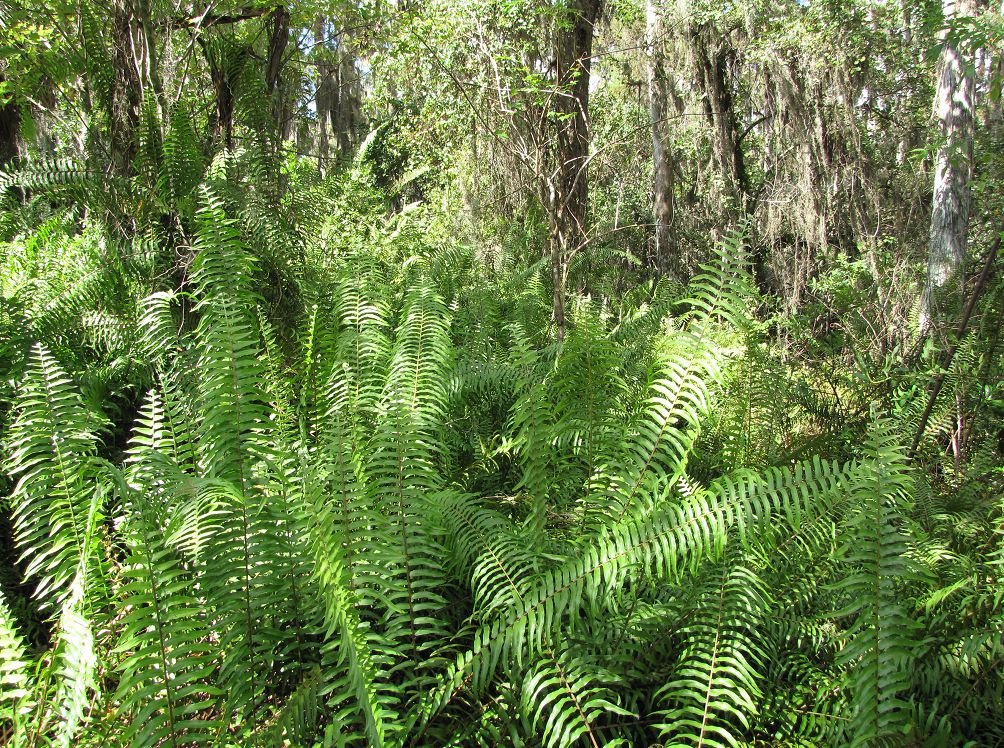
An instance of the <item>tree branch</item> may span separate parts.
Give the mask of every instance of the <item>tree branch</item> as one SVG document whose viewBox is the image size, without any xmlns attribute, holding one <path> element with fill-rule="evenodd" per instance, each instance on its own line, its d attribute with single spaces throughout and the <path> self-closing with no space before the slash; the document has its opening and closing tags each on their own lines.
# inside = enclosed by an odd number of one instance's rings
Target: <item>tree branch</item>
<svg viewBox="0 0 1004 748">
<path fill-rule="evenodd" d="M 922 414 L 908 454 L 910 459 L 914 458 L 943 385 L 948 371 L 969 324 L 973 312 L 991 274 L 1004 234 L 1004 220 L 1002 220 L 996 237 L 988 253 L 981 272 L 977 279 L 964 309 L 955 333 L 954 341 L 947 351 L 939 371 L 932 383 L 927 404 Z"/>
</svg>

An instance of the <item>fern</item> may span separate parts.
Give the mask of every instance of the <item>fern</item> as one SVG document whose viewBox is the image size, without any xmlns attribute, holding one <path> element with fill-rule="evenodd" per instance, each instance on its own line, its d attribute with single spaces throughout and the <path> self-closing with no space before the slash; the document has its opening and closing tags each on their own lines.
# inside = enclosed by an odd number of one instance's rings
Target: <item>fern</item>
<svg viewBox="0 0 1004 748">
<path fill-rule="evenodd" d="M 761 697 L 758 681 L 767 660 L 758 633 L 763 628 L 768 606 L 766 589 L 762 581 L 743 563 L 744 559 L 734 553 L 714 571 L 707 574 L 708 586 L 701 594 L 686 625 L 679 630 L 682 648 L 673 679 L 657 695 L 673 706 L 660 715 L 665 720 L 658 725 L 663 734 L 682 744 L 705 746 L 737 745 L 741 735 L 749 729 Z"/>
<path fill-rule="evenodd" d="M 709 387 L 721 374 L 728 350 L 711 342 L 712 324 L 721 319 L 735 327 L 745 325 L 745 305 L 750 294 L 748 274 L 742 269 L 738 236 L 724 248 L 720 267 L 707 266 L 706 273 L 693 280 L 694 295 L 688 301 L 695 308 L 691 315 L 690 331 L 669 337 L 658 362 L 659 372 L 651 383 L 645 411 L 632 425 L 633 434 L 622 454 L 603 456 L 600 471 L 608 465 L 617 465 L 616 469 L 597 479 L 598 490 L 587 506 L 597 506 L 602 514 L 618 521 L 630 511 L 635 503 L 660 490 L 660 483 L 673 480 L 685 470 L 691 452 L 710 404 Z"/>
<path fill-rule="evenodd" d="M 210 645 L 210 627 L 201 603 L 195 594 L 195 584 L 182 559 L 164 540 L 183 532 L 179 526 L 188 522 L 190 517 L 178 511 L 168 525 L 138 492 L 126 489 L 126 504 L 131 511 L 128 538 L 130 554 L 123 572 L 126 582 L 120 590 L 126 611 L 117 650 L 125 655 L 117 698 L 121 702 L 120 710 L 132 719 L 128 738 L 138 746 L 211 744 L 222 725 L 206 716 L 213 711 L 222 692 L 210 684 L 218 659 Z"/>
<path fill-rule="evenodd" d="M 443 486 L 435 467 L 437 451 L 435 430 L 445 410 L 447 371 L 452 351 L 448 335 L 448 318 L 442 302 L 429 289 L 419 286 L 410 293 L 397 334 L 381 405 L 381 423 L 373 437 L 371 454 L 365 465 L 370 500 L 388 516 L 388 542 L 381 560 L 391 578 L 385 582 L 389 613 L 384 625 L 388 636 L 400 644 L 409 661 L 406 670 L 420 666 L 429 641 L 445 637 L 440 612 L 446 604 L 437 589 L 443 585 L 442 550 L 428 502 L 431 494 Z"/>
<path fill-rule="evenodd" d="M 14 618 L 0 589 L 0 736 L 7 742 L 24 729 L 26 717 L 36 708 L 31 698 L 33 685 L 30 669 L 31 663 L 28 657 L 25 645 L 16 628 Z"/>
<path fill-rule="evenodd" d="M 336 705 L 346 701 L 351 704 L 350 711 L 359 710 L 362 714 L 367 742 L 375 746 L 383 745 L 386 735 L 385 721 L 394 714 L 392 704 L 379 693 L 377 663 L 373 653 L 374 645 L 360 617 L 359 600 L 354 590 L 354 580 L 342 560 L 345 553 L 331 529 L 338 524 L 322 495 L 317 495 L 311 512 L 310 539 L 314 555 L 314 576 L 322 598 L 326 640 L 336 642 L 336 661 L 345 671 L 344 680 L 334 682 L 325 690 L 335 694 L 330 700 Z"/>
<path fill-rule="evenodd" d="M 5 467 L 18 481 L 12 496 L 13 516 L 17 541 L 26 562 L 26 575 L 37 578 L 37 594 L 50 608 L 63 603 L 71 597 L 71 585 L 81 568 L 88 572 L 96 550 L 94 534 L 88 528 L 97 525 L 103 493 L 93 489 L 98 476 L 96 457 L 99 420 L 84 405 L 72 382 L 48 350 L 37 344 L 32 350 L 25 381 L 19 396 L 16 419 L 11 429 L 9 444 L 10 454 Z"/>
<path fill-rule="evenodd" d="M 851 694 L 852 719 L 848 727 L 847 739 L 854 745 L 875 745 L 900 741 L 909 724 L 909 708 L 902 696 L 910 686 L 910 664 L 915 646 L 914 638 L 915 625 L 901 595 L 902 585 L 913 577 L 906 538 L 900 530 L 901 508 L 909 495 L 911 479 L 904 455 L 889 427 L 880 423 L 874 428 L 865 447 L 866 459 L 862 464 L 857 479 L 850 484 L 854 504 L 842 551 L 845 562 L 851 565 L 848 575 L 835 586 L 848 600 L 840 615 L 854 615 L 849 641 L 840 654 L 840 661 L 849 666 L 848 684 Z"/>
<path fill-rule="evenodd" d="M 57 686 L 55 697 L 55 715 L 58 719 L 55 744 L 61 748 L 69 748 L 84 724 L 93 702 L 99 696 L 97 674 L 98 662 L 92 623 L 86 610 L 84 569 L 73 582 L 68 599 L 64 602 L 58 625 L 58 635 L 55 650 L 58 663 Z"/>
<path fill-rule="evenodd" d="M 747 473 L 728 478 L 684 502 L 645 510 L 600 533 L 594 541 L 578 550 L 577 555 L 543 574 L 513 610 L 478 627 L 471 649 L 460 655 L 424 707 L 427 719 L 447 705 L 461 684 L 480 694 L 502 662 L 524 663 L 539 654 L 547 641 L 557 637 L 565 621 L 574 621 L 580 606 L 645 574 L 674 580 L 686 569 L 696 570 L 700 562 L 721 547 L 729 530 L 734 527 L 744 534 L 748 528 L 777 514 L 794 518 L 816 507 L 806 506 L 805 497 L 822 502 L 843 480 L 843 471 L 818 461 L 789 470 L 775 470 L 762 477 Z"/>
<path fill-rule="evenodd" d="M 587 738 L 591 746 L 599 746 L 601 720 L 607 715 L 633 716 L 616 704 L 616 696 L 601 684 L 594 669 L 566 651 L 556 655 L 553 651 L 540 659 L 524 681 L 522 691 L 525 710 L 530 713 L 534 724 L 538 726 L 542 743 L 549 748 L 571 746 Z"/>
</svg>

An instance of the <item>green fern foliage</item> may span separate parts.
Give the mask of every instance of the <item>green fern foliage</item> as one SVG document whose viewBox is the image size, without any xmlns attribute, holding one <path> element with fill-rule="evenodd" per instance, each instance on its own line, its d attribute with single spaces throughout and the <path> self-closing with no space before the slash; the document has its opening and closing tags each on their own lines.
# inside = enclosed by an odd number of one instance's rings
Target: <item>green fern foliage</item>
<svg viewBox="0 0 1004 748">
<path fill-rule="evenodd" d="M 847 379 L 834 380 L 832 394 L 777 341 L 787 333 L 751 280 L 743 230 L 729 234 L 687 288 L 664 279 L 613 292 L 609 276 L 585 293 L 592 263 L 609 264 L 616 252 L 599 246 L 569 274 L 565 337 L 549 339 L 550 291 L 533 230 L 498 247 L 470 246 L 443 232 L 429 206 L 390 211 L 365 162 L 326 176 L 281 151 L 269 134 L 267 105 L 235 124 L 241 144 L 212 161 L 197 137 L 200 113 L 182 105 L 160 111 L 148 101 L 131 185 L 142 197 L 108 224 L 67 211 L 4 245 L 2 350 L 12 352 L 0 393 L 0 418 L 11 417 L 2 445 L 13 552 L 0 578 L 0 741 L 16 746 L 120 744 L 143 747 L 513 746 L 994 745 L 1003 734 L 1000 452 L 986 426 L 968 461 L 944 459 L 978 423 L 958 415 L 966 397 L 940 403 L 914 460 L 901 447 L 917 416 L 907 385 L 893 391 L 889 418 Z M 262 91 L 246 73 L 258 58 L 208 29 L 207 60 L 231 64 L 249 101 Z M 0 552 L 8 552 L 6 516 L 0 518 Z M 963 351 L 970 369 L 986 362 Z"/>
<path fill-rule="evenodd" d="M 99 696 L 97 674 L 98 665 L 94 631 L 85 606 L 84 578 L 81 574 L 73 581 L 69 597 L 64 603 L 58 624 L 58 635 L 55 649 L 58 665 L 56 677 L 55 714 L 50 716 L 56 722 L 54 743 L 62 748 L 67 748 L 73 743 L 84 723 L 94 703 Z M 47 713 L 42 719 L 50 717 Z"/>
<path fill-rule="evenodd" d="M 27 717 L 35 707 L 30 698 L 33 686 L 30 669 L 31 665 L 23 639 L 18 633 L 13 615 L 0 591 L 0 688 L 0 734 L 6 742 L 13 739 L 14 735 L 22 731 Z"/>
<path fill-rule="evenodd" d="M 729 554 L 733 558 L 728 558 L 707 574 L 708 585 L 694 603 L 688 622 L 677 631 L 682 647 L 673 678 L 657 695 L 669 705 L 658 728 L 675 744 L 703 746 L 737 745 L 741 735 L 748 730 L 762 696 L 758 683 L 766 663 L 766 653 L 758 640 L 768 612 L 767 592 L 763 583 L 744 563 L 741 555 Z"/>
<path fill-rule="evenodd" d="M 604 715 L 633 716 L 616 704 L 616 695 L 602 684 L 593 669 L 566 651 L 557 656 L 552 652 L 540 660 L 528 675 L 523 684 L 524 706 L 540 734 L 542 744 L 551 748 L 575 745 L 578 741 L 587 740 L 592 745 L 598 745 L 601 738 L 600 725 Z"/>
<path fill-rule="evenodd" d="M 903 591 L 915 576 L 909 553 L 908 540 L 901 527 L 913 483 L 903 450 L 891 428 L 881 422 L 875 426 L 865 447 L 865 459 L 849 489 L 852 495 L 852 507 L 841 555 L 849 567 L 847 576 L 834 586 L 848 600 L 839 615 L 855 617 L 849 632 L 850 640 L 841 652 L 840 661 L 847 667 L 853 717 L 850 724 L 853 729 L 847 737 L 853 745 L 897 744 L 909 727 L 909 705 L 903 697 L 911 685 L 911 664 L 916 645 L 917 628 L 910 609 L 904 604 Z"/>
<path fill-rule="evenodd" d="M 50 607 L 65 603 L 72 595 L 73 581 L 81 570 L 88 573 L 93 555 L 97 552 L 93 528 L 98 524 L 104 494 L 93 487 L 99 472 L 96 458 L 100 420 L 86 408 L 72 381 L 47 349 L 38 344 L 32 350 L 24 384 L 19 395 L 16 419 L 11 429 L 6 470 L 18 480 L 11 500 L 17 541 L 27 565 L 24 573 L 37 581 L 36 594 Z"/>
<path fill-rule="evenodd" d="M 129 740 L 136 746 L 173 745 L 210 745 L 222 725 L 206 716 L 212 713 L 222 692 L 211 684 L 217 657 L 210 645 L 210 624 L 196 594 L 195 582 L 178 553 L 161 542 L 161 537 L 176 535 L 180 528 L 165 526 L 140 493 L 131 491 L 127 496 L 131 510 L 129 541 L 131 554 L 123 571 L 125 582 L 121 589 L 126 613 L 117 649 L 124 654 L 118 698 L 121 712 L 130 718 Z M 175 523 L 188 519 L 179 513 Z"/>
</svg>

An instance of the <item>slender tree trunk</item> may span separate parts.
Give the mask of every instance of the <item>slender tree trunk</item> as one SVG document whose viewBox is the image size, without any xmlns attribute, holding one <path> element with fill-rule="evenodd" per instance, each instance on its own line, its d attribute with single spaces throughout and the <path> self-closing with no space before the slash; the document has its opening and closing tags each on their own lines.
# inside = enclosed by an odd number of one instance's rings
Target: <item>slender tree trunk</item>
<svg viewBox="0 0 1004 748">
<path fill-rule="evenodd" d="M 674 168 L 671 136 L 668 121 L 669 85 L 666 72 L 663 51 L 663 38 L 665 31 L 663 2 L 659 0 L 646 0 L 646 47 L 648 67 L 648 89 L 652 122 L 653 160 L 653 211 L 655 244 L 652 259 L 654 264 L 659 270 L 678 275 L 682 269 L 671 247 L 670 232 L 674 217 Z"/>
<path fill-rule="evenodd" d="M 0 169 L 4 168 L 18 157 L 19 153 L 18 145 L 21 117 L 20 107 L 12 100 L 0 105 Z M 0 75 L 0 84 L 4 79 Z"/>
<path fill-rule="evenodd" d="M 588 105 L 594 27 L 599 17 L 603 0 L 572 0 L 568 3 L 569 23 L 559 24 L 555 31 L 555 66 L 557 87 L 551 108 L 558 116 L 555 173 L 546 189 L 545 204 L 548 210 L 550 227 L 550 261 L 553 284 L 553 318 L 558 339 L 564 339 L 565 324 L 564 283 L 567 262 L 571 254 L 585 245 L 587 236 L 588 184 L 586 171 L 589 155 L 589 128 Z"/>
<path fill-rule="evenodd" d="M 690 30 L 690 38 L 698 67 L 698 84 L 703 95 L 706 116 L 712 129 L 712 144 L 718 170 L 725 183 L 726 189 L 735 200 L 740 213 L 747 213 L 750 209 L 749 183 L 734 104 L 730 77 L 736 54 L 727 41 L 711 26 L 707 24 Z"/>
<path fill-rule="evenodd" d="M 987 84 L 989 90 L 999 89 L 1004 78 L 1004 54 L 995 51 L 992 56 Z M 1004 105 L 1002 105 L 1002 96 L 998 95 L 990 98 L 987 114 L 988 125 L 992 128 L 999 128 L 1004 122 Z M 1004 2 L 1002 2 L 999 9 L 999 14 L 1004 15 Z"/>
<path fill-rule="evenodd" d="M 319 14 L 315 19 L 314 26 L 314 33 L 315 51 L 320 57 L 317 64 L 317 90 L 315 101 L 318 130 L 318 169 L 322 175 L 326 173 L 329 148 L 328 125 L 329 111 L 331 107 L 331 73 L 328 63 L 323 57 L 325 53 L 325 18 Z"/>
<path fill-rule="evenodd" d="M 272 103 L 272 110 L 278 136 L 282 140 L 288 135 L 291 124 L 291 120 L 283 93 L 279 88 L 280 76 L 289 39 L 290 15 L 284 5 L 280 5 L 269 15 L 267 24 L 269 36 L 268 49 L 264 72 L 266 95 Z"/>
<path fill-rule="evenodd" d="M 142 28 L 136 21 L 134 4 L 129 0 L 115 0 L 112 5 L 111 25 L 114 42 L 113 59 L 113 81 L 110 104 L 110 137 L 112 166 L 120 173 L 128 175 L 132 173 L 132 164 L 137 152 L 136 131 L 139 123 L 143 96 L 142 64 L 136 48 L 137 27 Z"/>
<path fill-rule="evenodd" d="M 234 146 L 233 135 L 233 117 L 235 102 L 235 97 L 226 63 L 221 54 L 214 52 L 204 37 L 200 36 L 198 40 L 202 48 L 209 72 L 215 95 L 215 110 L 210 117 L 210 127 L 213 147 L 222 140 L 224 147 L 227 151 L 232 151 Z"/>
<path fill-rule="evenodd" d="M 336 136 L 340 153 L 344 158 L 349 155 L 354 144 L 361 120 L 362 95 L 359 74 L 356 68 L 351 37 L 347 34 L 343 34 L 339 46 L 339 53 L 335 92 L 335 105 L 331 112 L 332 128 Z"/>
<path fill-rule="evenodd" d="M 963 272 L 966 256 L 971 201 L 970 182 L 972 171 L 974 116 L 974 76 L 956 43 L 946 38 L 941 56 L 935 106 L 941 139 L 935 167 L 933 207 L 929 234 L 927 283 L 922 298 L 921 325 L 926 330 L 939 316 L 938 304 L 954 296 L 961 300 Z M 945 20 L 975 14 L 975 0 L 945 0 Z M 954 292 L 948 297 L 942 292 L 950 286 Z"/>
</svg>

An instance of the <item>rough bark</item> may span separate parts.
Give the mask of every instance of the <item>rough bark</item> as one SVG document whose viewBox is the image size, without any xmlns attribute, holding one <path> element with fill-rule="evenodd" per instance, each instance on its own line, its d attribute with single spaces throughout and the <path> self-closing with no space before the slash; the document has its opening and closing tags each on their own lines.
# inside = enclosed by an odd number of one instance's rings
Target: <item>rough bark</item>
<svg viewBox="0 0 1004 748">
<path fill-rule="evenodd" d="M 264 73 L 266 95 L 272 103 L 272 112 L 277 131 L 284 138 L 288 136 L 291 124 L 287 103 L 279 88 L 280 77 L 289 40 L 290 22 L 290 14 L 283 5 L 278 5 L 269 16 L 267 24 L 269 38 Z"/>
<path fill-rule="evenodd" d="M 963 270 L 966 258 L 971 199 L 970 186 L 972 171 L 974 116 L 974 75 L 959 46 L 946 36 L 940 59 L 938 83 L 935 98 L 935 109 L 941 140 L 935 166 L 934 193 L 928 246 L 927 281 L 922 299 L 921 326 L 926 330 L 939 316 L 938 306 L 954 297 L 961 299 Z M 945 0 L 945 20 L 975 14 L 975 0 Z"/>
<path fill-rule="evenodd" d="M 712 133 L 712 148 L 718 171 L 724 181 L 727 193 L 735 199 L 739 212 L 746 213 L 750 210 L 749 182 L 742 147 L 730 78 L 735 62 L 736 53 L 725 39 L 709 24 L 690 29 L 690 40 L 698 69 L 697 83 L 702 94 L 705 111 Z"/>
<path fill-rule="evenodd" d="M 234 148 L 233 133 L 233 120 L 235 101 L 235 95 L 231 78 L 231 71 L 222 49 L 218 48 L 214 50 L 204 38 L 200 36 L 199 41 L 204 53 L 215 95 L 215 111 L 210 118 L 210 127 L 213 143 L 217 143 L 222 140 L 226 150 L 230 151 Z"/>
<path fill-rule="evenodd" d="M 0 170 L 19 156 L 18 143 L 21 117 L 20 108 L 15 101 L 12 100 L 0 105 Z M 0 83 L 4 78 L 0 77 Z"/>
<path fill-rule="evenodd" d="M 646 0 L 646 48 L 648 68 L 648 89 L 652 122 L 653 162 L 653 198 L 654 244 L 651 260 L 654 266 L 664 272 L 679 274 L 681 269 L 671 245 L 671 228 L 674 218 L 674 159 L 668 118 L 670 87 L 666 71 L 663 49 L 663 38 L 665 34 L 664 3 L 659 0 Z"/>
<path fill-rule="evenodd" d="M 556 160 L 553 179 L 549 179 L 544 202 L 548 213 L 550 233 L 550 261 L 553 285 L 553 318 L 558 339 L 563 339 L 565 327 L 564 282 L 566 264 L 571 254 L 585 245 L 588 196 L 587 166 L 589 155 L 589 126 L 588 107 L 592 46 L 595 26 L 602 6 L 602 0 L 572 0 L 568 5 L 568 22 L 556 24 L 554 40 L 554 63 L 556 90 L 553 97 L 552 110 L 557 115 Z"/>
<path fill-rule="evenodd" d="M 139 122 L 143 96 L 142 66 L 138 56 L 145 44 L 137 44 L 137 30 L 142 28 L 135 18 L 134 5 L 130 0 L 115 0 L 112 5 L 111 27 L 114 41 L 113 60 L 113 82 L 110 104 L 110 140 L 112 166 L 121 174 L 131 174 L 133 161 L 137 151 L 136 132 Z"/>
<path fill-rule="evenodd" d="M 359 74 L 356 68 L 352 46 L 351 37 L 346 34 L 340 39 L 338 65 L 335 76 L 333 105 L 330 112 L 332 129 L 335 134 L 340 153 L 344 157 L 350 154 L 361 124 L 362 93 Z"/>
</svg>

